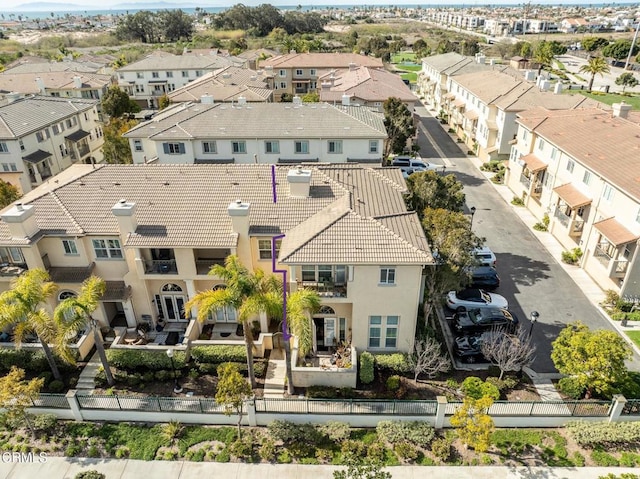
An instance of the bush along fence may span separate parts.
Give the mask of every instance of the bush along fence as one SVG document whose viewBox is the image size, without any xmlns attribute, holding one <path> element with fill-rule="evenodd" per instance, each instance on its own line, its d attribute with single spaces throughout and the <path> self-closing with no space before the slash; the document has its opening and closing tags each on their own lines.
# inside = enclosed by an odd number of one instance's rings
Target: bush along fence
<svg viewBox="0 0 640 479">
<path fill-rule="evenodd" d="M 245 402 L 243 409 L 243 423 L 252 426 L 265 426 L 275 420 L 286 420 L 299 423 L 323 423 L 333 420 L 343 421 L 354 427 L 375 427 L 380 420 L 426 421 L 437 429 L 450 427 L 450 418 L 461 403 L 448 401 L 444 396 L 434 401 L 312 399 L 253 398 Z M 52 413 L 63 419 L 71 419 L 79 421 L 131 421 L 164 422 L 175 420 L 184 423 L 219 425 L 236 424 L 237 415 L 225 416 L 225 408 L 210 398 L 101 395 L 85 395 L 71 389 L 67 394 L 43 394 L 35 400 L 31 410 L 35 413 Z M 559 427 L 575 419 L 612 422 L 640 420 L 640 399 L 627 399 L 621 395 L 617 395 L 610 401 L 497 401 L 488 409 L 497 427 Z"/>
</svg>

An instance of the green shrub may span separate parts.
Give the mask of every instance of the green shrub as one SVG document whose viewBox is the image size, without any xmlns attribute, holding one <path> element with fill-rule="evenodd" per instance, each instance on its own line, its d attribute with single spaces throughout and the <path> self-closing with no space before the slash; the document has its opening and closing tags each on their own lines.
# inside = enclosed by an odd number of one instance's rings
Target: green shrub
<svg viewBox="0 0 640 479">
<path fill-rule="evenodd" d="M 241 439 L 236 441 L 230 445 L 229 450 L 230 454 L 235 457 L 239 459 L 246 459 L 251 457 L 252 453 L 252 441 L 253 439 L 251 434 L 246 434 Z"/>
<path fill-rule="evenodd" d="M 366 351 L 360 355 L 360 366 L 359 375 L 360 381 L 364 384 L 370 384 L 374 379 L 374 358 L 372 354 Z"/>
<path fill-rule="evenodd" d="M 45 371 L 38 374 L 38 376 L 36 377 L 44 379 L 44 387 L 46 387 L 52 379 L 52 375 L 53 376 L 51 371 Z"/>
<path fill-rule="evenodd" d="M 610 315 L 613 320 L 621 321 L 621 320 L 625 319 L 628 321 L 640 321 L 640 311 L 626 312 L 622 311 L 618 311 L 611 314 Z"/>
<path fill-rule="evenodd" d="M 350 437 L 351 429 L 350 425 L 346 423 L 337 421 L 329 421 L 326 423 L 318 426 L 319 432 L 333 442 L 342 442 Z"/>
<path fill-rule="evenodd" d="M 503 455 L 518 455 L 535 446 L 541 446 L 543 437 L 539 430 L 523 429 L 500 429 L 492 432 L 490 441 L 492 445 L 499 449 Z"/>
<path fill-rule="evenodd" d="M 392 373 L 403 375 L 412 371 L 412 367 L 407 354 L 399 353 L 394 353 L 392 354 L 378 354 L 374 355 L 375 363 L 378 368 L 382 370 L 386 370 Z"/>
<path fill-rule="evenodd" d="M 559 391 L 563 394 L 573 399 L 581 399 L 584 395 L 585 389 L 576 378 L 570 377 L 563 377 L 558 381 L 557 386 Z"/>
<path fill-rule="evenodd" d="M 596 466 L 605 467 L 615 467 L 619 466 L 619 461 L 613 456 L 600 449 L 596 449 L 591 452 L 591 458 Z"/>
<path fill-rule="evenodd" d="M 197 364 L 198 371 L 203 374 L 208 374 L 217 375 L 217 370 L 218 364 L 212 363 L 199 363 L 201 364 Z"/>
<path fill-rule="evenodd" d="M 149 350 L 121 349 L 110 349 L 106 351 L 107 358 L 112 367 L 122 370 L 132 372 L 138 370 L 142 370 L 145 372 L 149 370 L 171 370 L 172 366 L 171 361 L 164 351 Z M 175 351 L 173 358 L 174 364 L 176 368 L 181 369 L 185 367 L 185 355 L 184 351 Z"/>
<path fill-rule="evenodd" d="M 497 387 L 500 392 L 510 390 L 514 388 L 518 385 L 519 381 L 515 378 L 507 376 L 502 379 L 502 380 L 497 377 L 487 377 L 486 382 L 493 385 Z"/>
<path fill-rule="evenodd" d="M 54 414 L 39 414 L 34 416 L 31 422 L 32 426 L 36 431 L 41 432 L 48 434 L 53 432 L 57 425 L 57 416 Z"/>
<path fill-rule="evenodd" d="M 533 229 L 537 230 L 538 231 L 548 231 L 548 228 L 550 221 L 549 215 L 545 213 L 541 222 L 534 224 Z"/>
<path fill-rule="evenodd" d="M 254 376 L 257 378 L 264 378 L 266 375 L 266 373 L 268 365 L 267 361 L 261 360 L 256 360 L 258 361 L 254 361 L 253 368 L 254 366 Z"/>
<path fill-rule="evenodd" d="M 386 382 L 386 387 L 388 391 L 390 391 L 395 392 L 399 390 L 401 385 L 401 380 L 400 376 L 396 375 L 389 376 Z"/>
<path fill-rule="evenodd" d="M 493 384 L 486 382 L 479 378 L 474 376 L 468 376 L 463 382 L 461 386 L 461 390 L 465 396 L 475 399 L 479 399 L 483 397 L 490 397 L 495 400 L 500 399 L 500 390 Z"/>
<path fill-rule="evenodd" d="M 295 424 L 288 421 L 277 420 L 272 422 L 267 426 L 270 436 L 275 440 L 281 441 L 286 445 L 292 444 L 298 442 L 316 442 L 320 438 L 320 434 L 316 428 L 311 424 Z"/>
<path fill-rule="evenodd" d="M 352 457 L 359 458 L 366 455 L 366 445 L 362 442 L 358 440 L 347 439 L 342 443 L 341 448 L 341 452 L 343 457 Z"/>
<path fill-rule="evenodd" d="M 408 461 L 414 461 L 418 456 L 418 451 L 416 447 L 412 444 L 408 442 L 400 442 L 394 445 L 394 451 L 399 458 Z"/>
<path fill-rule="evenodd" d="M 114 454 L 117 459 L 121 459 L 129 457 L 130 451 L 129 447 L 123 446 L 118 446 Z"/>
<path fill-rule="evenodd" d="M 496 173 L 500 171 L 505 169 L 504 163 L 503 160 L 491 160 L 491 161 L 483 163 L 480 168 L 483 171 L 491 172 Z"/>
<path fill-rule="evenodd" d="M 569 251 L 564 251 L 561 253 L 562 261 L 567 264 L 574 265 L 578 263 L 583 254 L 582 250 L 578 246 Z"/>
<path fill-rule="evenodd" d="M 165 381 L 169 379 L 173 378 L 173 371 L 169 370 L 157 370 L 159 371 L 155 371 L 154 376 L 155 380 L 160 381 Z"/>
<path fill-rule="evenodd" d="M 634 467 L 640 465 L 640 454 L 636 454 L 631 452 L 626 451 L 621 454 L 619 462 L 621 467 Z"/>
<path fill-rule="evenodd" d="M 91 446 L 90 446 L 87 452 L 87 456 L 91 458 L 95 458 L 100 457 L 100 454 L 98 449 L 97 446 L 93 445 Z"/>
<path fill-rule="evenodd" d="M 571 459 L 573 463 L 576 467 L 584 467 L 586 462 L 585 458 L 580 452 L 576 451 L 572 455 Z"/>
<path fill-rule="evenodd" d="M 75 475 L 75 479 L 104 479 L 106 478 L 105 474 L 98 472 L 100 471 L 94 470 L 86 470 L 88 471 L 83 471 L 78 473 Z"/>
<path fill-rule="evenodd" d="M 503 184 L 504 182 L 505 173 L 505 169 L 501 169 L 503 170 L 498 171 L 495 175 L 491 177 L 491 181 L 496 184 Z"/>
<path fill-rule="evenodd" d="M 284 450 L 283 449 L 279 455 L 278 454 L 277 462 L 281 464 L 287 464 L 292 463 L 293 459 L 289 451 L 285 449 Z"/>
<path fill-rule="evenodd" d="M 61 393 L 65 388 L 65 386 L 63 382 L 59 380 L 54 380 L 49 384 L 48 389 L 51 393 Z"/>
<path fill-rule="evenodd" d="M 511 204 L 515 206 L 524 206 L 524 200 L 520 197 L 514 196 L 511 201 Z"/>
<path fill-rule="evenodd" d="M 384 463 L 386 447 L 381 442 L 377 441 L 367 447 L 367 457 L 371 462 Z"/>
<path fill-rule="evenodd" d="M 0 351 L 0 372 L 5 373 L 9 371 L 11 367 L 15 366 L 26 371 L 31 371 L 40 373 L 49 369 L 48 363 L 42 351 L 32 351 L 25 349 L 8 349 L 2 348 Z M 61 368 L 65 366 L 60 363 Z"/>
<path fill-rule="evenodd" d="M 64 454 L 65 456 L 70 457 L 79 456 L 82 451 L 82 446 L 81 446 L 77 444 L 72 444 L 74 445 L 70 445 L 65 449 Z"/>
<path fill-rule="evenodd" d="M 229 463 L 231 459 L 229 451 L 225 448 L 225 449 L 216 455 L 215 460 L 216 462 L 225 463 Z"/>
<path fill-rule="evenodd" d="M 451 456 L 452 452 L 452 441 L 447 437 L 435 438 L 431 443 L 431 450 L 438 459 L 443 462 L 448 462 Z"/>
<path fill-rule="evenodd" d="M 567 424 L 566 428 L 578 445 L 592 447 L 600 445 L 604 446 L 609 445 L 636 443 L 640 440 L 640 421 L 611 423 L 605 422 L 593 422 L 575 421 Z"/>
<path fill-rule="evenodd" d="M 258 454 L 260 458 L 268 462 L 273 462 L 275 458 L 276 454 L 276 447 L 274 441 L 267 437 L 264 437 L 260 446 L 258 450 Z"/>
<path fill-rule="evenodd" d="M 381 421 L 376 427 L 376 432 L 380 441 L 387 441 L 394 445 L 401 442 L 407 442 L 414 445 L 425 448 L 430 444 L 435 434 L 433 427 L 424 422 L 403 422 Z"/>
<path fill-rule="evenodd" d="M 196 346 L 192 348 L 191 355 L 197 363 L 213 363 L 218 364 L 228 362 L 242 362 L 246 363 L 247 359 L 245 346 L 217 345 L 212 345 L 210 346 Z"/>
</svg>

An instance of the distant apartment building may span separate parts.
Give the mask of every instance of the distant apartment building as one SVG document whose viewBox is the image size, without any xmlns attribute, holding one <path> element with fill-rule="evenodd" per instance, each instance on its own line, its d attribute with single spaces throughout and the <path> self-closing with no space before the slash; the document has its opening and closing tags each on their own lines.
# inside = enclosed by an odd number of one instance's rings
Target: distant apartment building
<svg viewBox="0 0 640 479">
<path fill-rule="evenodd" d="M 26 192 L 67 168 L 74 163 L 87 163 L 94 164 L 102 162 L 102 153 L 103 135 L 97 107 L 98 100 L 70 99 L 47 97 L 29 97 L 16 100 L 0 108 L 0 178 L 17 186 L 22 192 Z"/>
</svg>

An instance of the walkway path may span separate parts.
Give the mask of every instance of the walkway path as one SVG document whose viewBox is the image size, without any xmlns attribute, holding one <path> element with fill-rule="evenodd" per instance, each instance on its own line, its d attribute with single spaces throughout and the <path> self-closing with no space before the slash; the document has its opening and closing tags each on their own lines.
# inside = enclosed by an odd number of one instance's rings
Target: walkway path
<svg viewBox="0 0 640 479">
<path fill-rule="evenodd" d="M 275 349 L 271 351 L 266 374 L 263 397 L 268 398 L 283 398 L 285 386 L 286 368 L 284 357 L 284 354 L 281 350 Z"/>
<path fill-rule="evenodd" d="M 79 377 L 78 383 L 75 389 L 82 391 L 89 391 L 95 389 L 95 378 L 101 366 L 101 364 L 98 353 L 96 351 L 87 364 L 83 369 Z"/>
<path fill-rule="evenodd" d="M 199 479 L 203 477 L 234 479 L 259 477 L 263 479 L 297 479 L 307 477 L 318 479 L 332 479 L 334 470 L 344 469 L 338 466 L 215 463 L 167 461 L 151 461 L 50 457 L 41 462 L 38 458 L 32 462 L 13 462 L 9 460 L 0 462 L 0 479 L 31 479 L 35 477 L 45 477 L 49 479 L 71 479 L 80 471 L 97 470 L 105 474 L 107 479 L 136 479 L 140 477 L 149 477 L 155 479 Z M 596 479 L 609 473 L 619 475 L 623 473 L 637 474 L 637 468 L 612 468 L 590 467 L 566 468 L 481 466 L 477 467 L 451 466 L 428 467 L 424 466 L 397 466 L 387 468 L 394 479 L 417 479 L 427 475 L 432 479 L 541 479 Z"/>
</svg>

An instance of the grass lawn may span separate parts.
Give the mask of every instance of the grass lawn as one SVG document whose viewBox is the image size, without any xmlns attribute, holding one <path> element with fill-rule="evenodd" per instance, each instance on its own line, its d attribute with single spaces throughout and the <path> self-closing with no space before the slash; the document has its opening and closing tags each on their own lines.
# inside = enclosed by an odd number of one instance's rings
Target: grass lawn
<svg viewBox="0 0 640 479">
<path fill-rule="evenodd" d="M 417 79 L 417 73 L 411 72 L 407 73 L 401 74 L 401 77 L 404 81 L 404 79 L 408 79 L 410 83 L 416 83 Z"/>
<path fill-rule="evenodd" d="M 626 96 L 618 94 L 608 93 L 610 94 L 598 94 L 597 92 L 577 91 L 576 92 L 594 100 L 610 105 L 623 101 L 626 103 L 631 105 L 633 110 L 640 110 L 640 96 Z M 574 94 L 574 91 L 571 91 L 571 94 Z"/>
<path fill-rule="evenodd" d="M 397 70 L 401 70 L 415 72 L 420 71 L 422 67 L 421 65 L 406 65 L 396 64 L 398 65 L 394 65 Z"/>
<path fill-rule="evenodd" d="M 416 54 L 412 52 L 402 52 L 400 53 L 394 54 L 391 58 L 391 63 L 399 63 L 403 61 L 411 61 L 416 62 L 417 58 Z"/>
<path fill-rule="evenodd" d="M 640 331 L 626 331 L 626 333 L 630 339 L 634 342 L 634 344 L 640 347 Z"/>
</svg>

